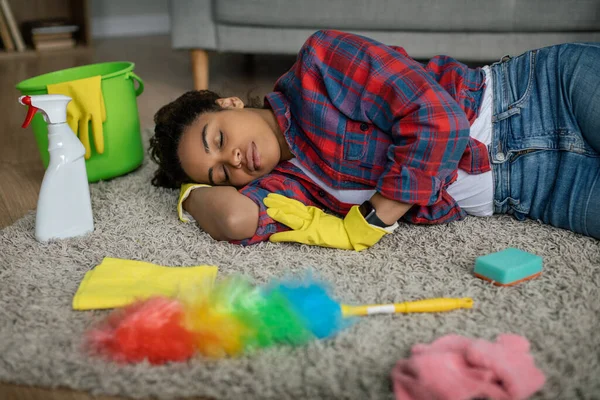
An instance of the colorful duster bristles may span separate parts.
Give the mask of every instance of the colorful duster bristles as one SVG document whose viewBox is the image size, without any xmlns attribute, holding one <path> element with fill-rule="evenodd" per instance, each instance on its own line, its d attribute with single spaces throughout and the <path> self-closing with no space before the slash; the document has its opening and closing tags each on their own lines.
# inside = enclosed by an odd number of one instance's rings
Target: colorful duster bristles
<svg viewBox="0 0 600 400">
<path fill-rule="evenodd" d="M 153 364 L 187 360 L 197 352 L 205 357 L 218 358 L 238 355 L 246 352 L 279 344 L 302 345 L 313 339 L 330 337 L 351 323 L 343 318 L 341 306 L 331 295 L 328 287 L 323 283 L 312 279 L 280 281 L 262 287 L 253 285 L 249 280 L 235 275 L 212 285 L 203 282 L 193 293 L 181 293 L 178 299 L 158 297 L 139 302 L 115 311 L 103 322 L 89 331 L 87 335 L 87 343 L 93 351 L 107 356 L 116 361 L 128 363 L 146 360 Z"/>
</svg>

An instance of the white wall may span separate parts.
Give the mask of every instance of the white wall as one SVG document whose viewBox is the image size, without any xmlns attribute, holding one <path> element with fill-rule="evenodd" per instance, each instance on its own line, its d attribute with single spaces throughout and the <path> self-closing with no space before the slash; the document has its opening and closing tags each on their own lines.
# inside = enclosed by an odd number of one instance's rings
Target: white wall
<svg viewBox="0 0 600 400">
<path fill-rule="evenodd" d="M 128 36 L 137 36 L 151 34 L 167 34 L 170 30 L 169 5 L 169 0 L 90 0 L 91 33 L 93 37 Z"/>
</svg>

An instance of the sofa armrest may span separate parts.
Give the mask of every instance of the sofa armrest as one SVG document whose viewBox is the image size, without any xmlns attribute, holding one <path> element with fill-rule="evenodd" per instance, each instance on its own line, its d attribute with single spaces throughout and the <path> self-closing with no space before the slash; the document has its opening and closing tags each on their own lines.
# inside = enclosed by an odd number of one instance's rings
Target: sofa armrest
<svg viewBox="0 0 600 400">
<path fill-rule="evenodd" d="M 213 0 L 170 0 L 171 38 L 173 48 L 180 49 L 192 49 L 196 48 L 208 50 L 214 50 L 217 48 L 216 33 L 216 27 L 213 20 Z"/>
</svg>

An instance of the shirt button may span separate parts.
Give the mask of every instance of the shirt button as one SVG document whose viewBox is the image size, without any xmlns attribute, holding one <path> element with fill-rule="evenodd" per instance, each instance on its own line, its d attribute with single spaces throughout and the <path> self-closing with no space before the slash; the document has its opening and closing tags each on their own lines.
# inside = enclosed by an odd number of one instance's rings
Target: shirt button
<svg viewBox="0 0 600 400">
<path fill-rule="evenodd" d="M 368 124 L 364 123 L 361 123 L 360 126 L 360 130 L 363 131 L 367 131 L 369 127 Z"/>
<path fill-rule="evenodd" d="M 499 153 L 496 155 L 496 159 L 499 161 L 504 161 L 505 159 L 505 155 L 503 153 Z"/>
<path fill-rule="evenodd" d="M 325 191 L 321 190 L 318 192 L 318 194 L 320 197 L 324 197 L 326 195 Z"/>
</svg>

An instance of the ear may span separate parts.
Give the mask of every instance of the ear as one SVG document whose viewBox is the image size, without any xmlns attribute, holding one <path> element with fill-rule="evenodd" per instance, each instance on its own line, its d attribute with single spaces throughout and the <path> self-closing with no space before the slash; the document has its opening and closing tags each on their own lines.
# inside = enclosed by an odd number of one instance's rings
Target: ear
<svg viewBox="0 0 600 400">
<path fill-rule="evenodd" d="M 235 108 L 240 109 L 244 108 L 244 104 L 242 100 L 240 98 L 236 97 L 229 97 L 225 98 L 220 98 L 216 100 L 216 103 L 221 107 L 227 109 L 231 109 Z"/>
</svg>

